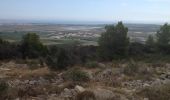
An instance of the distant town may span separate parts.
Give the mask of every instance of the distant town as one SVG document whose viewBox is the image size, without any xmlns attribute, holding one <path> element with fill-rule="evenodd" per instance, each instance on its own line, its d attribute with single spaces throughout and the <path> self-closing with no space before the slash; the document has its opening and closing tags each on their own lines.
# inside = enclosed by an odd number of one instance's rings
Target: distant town
<svg viewBox="0 0 170 100">
<path fill-rule="evenodd" d="M 64 24 L 34 24 L 31 23 L 21 24 L 22 23 L 18 24 L 14 23 L 10 24 L 9 23 L 7 24 L 1 24 L 0 27 L 0 36 L 8 40 L 14 41 L 19 39 L 20 37 L 21 39 L 22 34 L 30 32 L 35 32 L 39 34 L 41 39 L 48 41 L 51 40 L 62 40 L 66 39 L 77 40 L 83 40 L 96 42 L 96 41 L 105 30 L 105 24 L 89 25 L 85 24 L 85 25 Z M 126 24 L 126 25 L 129 29 L 128 35 L 130 39 L 130 41 L 144 43 L 146 39 L 149 35 L 154 34 L 156 33 L 160 26 L 161 25 L 143 24 Z M 14 38 L 15 37 L 17 38 Z"/>
</svg>

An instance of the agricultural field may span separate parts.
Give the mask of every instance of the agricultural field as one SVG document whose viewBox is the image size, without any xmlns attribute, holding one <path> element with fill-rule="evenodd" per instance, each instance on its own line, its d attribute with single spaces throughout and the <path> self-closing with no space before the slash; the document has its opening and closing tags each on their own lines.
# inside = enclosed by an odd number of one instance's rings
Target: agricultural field
<svg viewBox="0 0 170 100">
<path fill-rule="evenodd" d="M 103 33 L 105 30 L 105 25 L 70 25 L 72 24 L 68 25 L 50 24 L 7 24 L 3 25 L 4 24 L 0 25 L 0 37 L 2 37 L 2 38 L 12 42 L 17 42 L 21 41 L 22 36 L 27 33 L 32 32 L 34 32 L 41 36 L 40 37 L 42 42 L 47 45 L 56 44 L 67 44 L 77 43 L 83 45 L 97 45 L 98 38 L 100 37 L 101 33 Z M 134 41 L 144 43 L 148 35 L 156 33 L 160 26 L 159 25 L 143 24 L 126 24 L 129 30 L 128 35 L 129 36 L 131 41 Z"/>
</svg>

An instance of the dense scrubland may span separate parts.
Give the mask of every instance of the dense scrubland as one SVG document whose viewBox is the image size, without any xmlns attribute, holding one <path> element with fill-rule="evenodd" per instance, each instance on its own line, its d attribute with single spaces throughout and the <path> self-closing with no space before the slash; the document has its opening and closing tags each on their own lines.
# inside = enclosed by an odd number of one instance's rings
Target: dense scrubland
<svg viewBox="0 0 170 100">
<path fill-rule="evenodd" d="M 99 46 L 83 46 L 79 44 L 57 45 L 43 45 L 40 40 L 39 36 L 35 33 L 29 33 L 23 36 L 22 40 L 18 43 L 11 43 L 5 40 L 1 39 L 0 40 L 0 100 L 170 100 L 170 29 L 170 25 L 166 24 L 160 27 L 160 29 L 155 36 L 150 35 L 145 44 L 137 42 L 130 42 L 127 36 L 128 28 L 124 26 L 122 22 L 118 22 L 118 25 L 108 25 L 105 27 L 105 31 L 101 36 L 98 41 Z"/>
</svg>

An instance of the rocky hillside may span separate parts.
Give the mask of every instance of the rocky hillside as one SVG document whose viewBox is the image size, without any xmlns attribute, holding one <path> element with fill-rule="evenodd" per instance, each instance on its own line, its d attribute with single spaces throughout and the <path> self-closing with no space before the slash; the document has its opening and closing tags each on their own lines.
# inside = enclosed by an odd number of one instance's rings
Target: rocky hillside
<svg viewBox="0 0 170 100">
<path fill-rule="evenodd" d="M 0 94 L 1 100 L 170 100 L 170 64 L 166 63 L 155 63 L 133 62 L 135 61 L 127 62 L 105 63 L 93 63 L 85 65 L 82 67 L 76 66 L 72 68 L 66 70 L 58 71 L 52 71 L 48 69 L 48 67 L 37 64 L 32 65 L 25 63 L 19 63 L 15 61 L 8 62 L 1 62 L 0 67 Z"/>
</svg>

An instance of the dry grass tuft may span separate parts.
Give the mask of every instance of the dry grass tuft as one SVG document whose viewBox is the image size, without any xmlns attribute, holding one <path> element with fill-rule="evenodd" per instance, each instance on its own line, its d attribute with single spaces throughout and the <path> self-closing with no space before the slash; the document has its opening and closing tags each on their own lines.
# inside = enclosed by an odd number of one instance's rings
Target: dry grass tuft
<svg viewBox="0 0 170 100">
<path fill-rule="evenodd" d="M 141 90 L 138 94 L 144 97 L 150 98 L 148 99 L 151 100 L 169 100 L 170 98 L 170 83 L 168 84 L 159 86 L 149 87 Z"/>
<path fill-rule="evenodd" d="M 96 100 L 95 95 L 93 92 L 89 91 L 85 91 L 81 93 L 80 93 L 76 96 L 76 100 Z"/>
<path fill-rule="evenodd" d="M 48 68 L 44 67 L 45 68 L 40 68 L 33 70 L 32 70 L 25 68 L 20 68 L 16 69 L 16 68 L 11 70 L 7 72 L 6 71 L 6 75 L 12 78 L 16 78 L 25 79 L 34 78 L 46 76 L 51 74 L 50 70 Z"/>
</svg>

